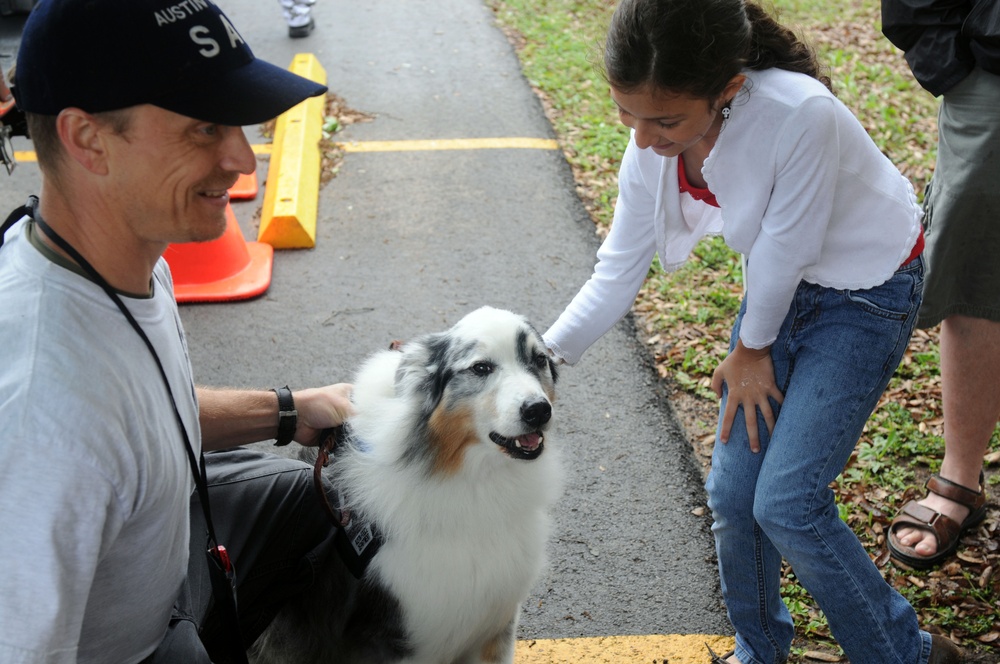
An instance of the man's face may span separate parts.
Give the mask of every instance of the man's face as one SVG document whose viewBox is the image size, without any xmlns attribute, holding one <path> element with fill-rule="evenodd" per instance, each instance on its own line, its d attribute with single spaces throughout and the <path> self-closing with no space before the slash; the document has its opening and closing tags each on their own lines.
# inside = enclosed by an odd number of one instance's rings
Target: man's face
<svg viewBox="0 0 1000 664">
<path fill-rule="evenodd" d="M 225 209 L 229 201 L 228 189 L 233 186 L 241 173 L 251 173 L 255 167 L 255 157 L 241 128 L 219 125 L 195 120 L 152 105 L 140 105 L 129 110 L 130 119 L 126 131 L 113 135 L 107 143 L 109 150 L 110 195 L 115 201 L 115 210 L 122 213 L 130 228 L 140 240 L 155 243 L 172 243 L 210 240 L 221 236 L 226 227 Z"/>
</svg>

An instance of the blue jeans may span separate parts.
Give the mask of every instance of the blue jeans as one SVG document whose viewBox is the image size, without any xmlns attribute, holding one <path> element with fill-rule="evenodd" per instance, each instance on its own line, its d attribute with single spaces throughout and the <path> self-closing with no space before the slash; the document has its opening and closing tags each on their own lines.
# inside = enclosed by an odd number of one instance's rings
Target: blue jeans
<svg viewBox="0 0 1000 664">
<path fill-rule="evenodd" d="M 730 620 L 736 629 L 736 656 L 745 664 L 779 664 L 786 661 L 793 636 L 792 620 L 779 594 L 782 557 L 827 616 L 832 633 L 853 664 L 924 664 L 929 656 L 930 636 L 919 630 L 915 610 L 884 579 L 851 529 L 840 519 L 830 483 L 841 473 L 908 344 L 922 296 L 923 262 L 919 257 L 901 268 L 887 283 L 865 291 L 842 291 L 802 282 L 771 351 L 776 381 L 784 396 L 783 404 L 772 403 L 778 420 L 771 435 L 758 411 L 761 452 L 750 452 L 743 411 L 737 413 L 727 445 L 716 440 L 707 486 L 723 592 Z M 736 342 L 745 308 L 741 310 L 733 329 L 732 344 Z M 721 407 L 724 412 L 728 392 L 724 390 Z"/>
</svg>

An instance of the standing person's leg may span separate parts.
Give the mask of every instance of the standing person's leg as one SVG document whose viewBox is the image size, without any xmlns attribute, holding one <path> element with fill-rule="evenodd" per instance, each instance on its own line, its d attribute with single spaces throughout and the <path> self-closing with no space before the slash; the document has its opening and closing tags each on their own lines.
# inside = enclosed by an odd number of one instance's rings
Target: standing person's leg
<svg viewBox="0 0 1000 664">
<path fill-rule="evenodd" d="M 997 377 L 1000 373 L 1000 322 L 954 314 L 942 322 L 940 342 L 944 428 L 946 448 L 940 474 L 961 485 L 972 488 L 979 487 L 982 462 L 1000 415 L 1000 392 L 997 388 Z M 955 513 L 959 521 L 966 515 Z M 935 496 L 928 496 L 929 507 L 931 502 Z M 941 504 L 941 509 L 948 509 L 949 505 Z"/>
<path fill-rule="evenodd" d="M 1000 390 L 996 390 L 996 377 L 1000 372 L 1000 323 L 955 314 L 942 321 L 940 340 L 940 358 L 944 420 L 945 452 L 939 473 L 940 477 L 969 490 L 968 500 L 974 505 L 984 502 L 985 487 L 981 485 L 982 464 L 1000 413 Z M 937 562 L 954 552 L 963 531 L 980 520 L 984 514 L 982 508 L 974 509 L 934 492 L 930 492 L 919 503 L 930 510 L 945 516 L 954 524 L 954 533 L 948 541 L 939 542 L 931 531 L 923 528 L 899 526 L 894 529 L 897 550 L 919 567 Z M 971 492 L 979 492 L 981 497 L 974 497 Z"/>
<path fill-rule="evenodd" d="M 995 377 L 1000 370 L 1000 262 L 995 258 L 1000 250 L 1000 116 L 995 110 L 1000 102 L 1000 77 L 977 69 L 944 96 L 939 115 L 939 151 L 934 177 L 927 194 L 925 223 L 927 230 L 928 273 L 918 325 L 929 328 L 941 322 L 940 357 L 944 421 L 945 453 L 938 476 L 967 490 L 955 488 L 945 492 L 963 499 L 966 505 L 930 491 L 924 499 L 905 505 L 890 531 L 890 549 L 894 557 L 916 567 L 931 567 L 941 562 L 955 551 L 962 532 L 977 521 L 982 512 L 969 508 L 984 502 L 980 480 L 983 458 L 1000 414 L 1000 392 L 995 389 Z M 948 525 L 940 543 L 926 522 L 936 518 L 939 530 Z"/>
</svg>

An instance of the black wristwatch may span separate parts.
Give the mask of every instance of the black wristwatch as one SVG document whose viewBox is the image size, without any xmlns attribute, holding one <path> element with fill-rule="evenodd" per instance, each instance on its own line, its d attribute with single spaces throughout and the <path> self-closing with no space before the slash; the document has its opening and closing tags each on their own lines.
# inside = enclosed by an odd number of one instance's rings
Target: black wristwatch
<svg viewBox="0 0 1000 664">
<path fill-rule="evenodd" d="M 289 387 L 287 386 L 271 389 L 277 394 L 279 410 L 278 429 L 276 439 L 274 444 L 277 446 L 284 446 L 289 444 L 292 440 L 297 427 L 297 411 L 295 408 L 292 393 Z"/>
</svg>

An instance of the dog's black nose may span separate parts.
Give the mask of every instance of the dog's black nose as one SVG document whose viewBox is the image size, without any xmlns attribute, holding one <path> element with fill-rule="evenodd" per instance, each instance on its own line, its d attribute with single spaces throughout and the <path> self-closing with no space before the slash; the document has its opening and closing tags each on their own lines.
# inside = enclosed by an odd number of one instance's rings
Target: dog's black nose
<svg viewBox="0 0 1000 664">
<path fill-rule="evenodd" d="M 551 417 L 551 405 L 546 399 L 540 399 L 532 402 L 524 402 L 520 409 L 522 420 L 526 423 L 532 426 L 538 427 L 543 425 L 549 421 Z"/>
</svg>

